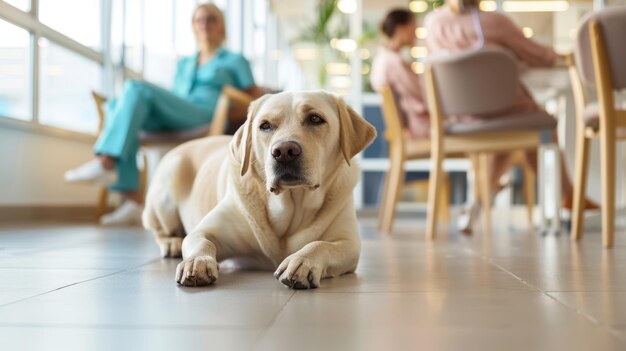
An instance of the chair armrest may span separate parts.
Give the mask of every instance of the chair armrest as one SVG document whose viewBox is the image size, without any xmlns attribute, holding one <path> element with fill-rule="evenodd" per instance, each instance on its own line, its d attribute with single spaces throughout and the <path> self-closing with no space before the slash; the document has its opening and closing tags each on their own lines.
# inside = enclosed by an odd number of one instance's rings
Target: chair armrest
<svg viewBox="0 0 626 351">
<path fill-rule="evenodd" d="M 236 118 L 232 112 L 245 112 L 254 98 L 248 94 L 231 86 L 224 86 L 218 100 L 209 132 L 209 136 L 222 135 L 225 133 L 227 121 Z"/>
<path fill-rule="evenodd" d="M 90 91 L 96 105 L 99 120 L 98 127 L 98 135 L 100 134 L 104 126 L 104 105 L 108 99 L 103 95 L 94 91 Z"/>
<path fill-rule="evenodd" d="M 249 105 L 254 99 L 252 96 L 246 93 L 231 86 L 225 86 L 222 90 L 221 95 L 229 98 L 233 102 Z"/>
</svg>

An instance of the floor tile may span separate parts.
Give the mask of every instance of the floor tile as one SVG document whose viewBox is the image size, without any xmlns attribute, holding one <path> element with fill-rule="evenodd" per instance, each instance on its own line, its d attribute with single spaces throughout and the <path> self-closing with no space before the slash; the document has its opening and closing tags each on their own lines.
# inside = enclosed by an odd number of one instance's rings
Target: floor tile
<svg viewBox="0 0 626 351">
<path fill-rule="evenodd" d="M 626 295 L 622 292 L 550 292 L 549 294 L 565 304 L 585 314 L 590 316 L 602 324 L 610 326 L 612 328 L 620 330 L 626 330 Z"/>
<path fill-rule="evenodd" d="M 256 340 L 260 333 L 259 329 L 194 329 L 166 328 L 152 329 L 112 328 L 108 327 L 98 328 L 56 328 L 47 326 L 43 327 L 6 327 L 0 326 L 0 336 L 3 350 L 33 350 L 62 351 L 135 350 L 165 351 L 178 350 L 205 350 L 236 351 L 253 349 Z"/>
<path fill-rule="evenodd" d="M 626 344 L 605 331 L 595 328 L 580 328 L 576 329 L 564 328 L 552 328 L 548 329 L 536 328 L 458 328 L 448 327 L 418 328 L 414 326 L 397 326 L 389 327 L 382 323 L 375 327 L 357 327 L 318 326 L 314 328 L 298 326 L 287 328 L 273 327 L 263 335 L 256 350 L 269 351 L 294 350 L 305 351 L 327 350 L 334 351 L 357 350 L 361 351 L 396 350 L 401 351 L 426 350 L 449 351 L 475 351 L 496 350 L 519 351 L 552 351 L 557 350 L 580 351 L 599 350 L 614 351 L 623 350 Z"/>
<path fill-rule="evenodd" d="M 266 279 L 274 284 L 275 290 L 257 290 L 250 288 L 235 292 L 231 289 L 223 289 L 218 285 L 202 288 L 188 288 L 178 286 L 169 272 L 134 270 L 73 286 L 0 308 L 0 324 L 28 325 L 37 324 L 60 326 L 82 325 L 91 327 L 100 326 L 190 326 L 214 327 L 251 326 L 259 327 L 269 325 L 291 296 L 293 292 L 281 286 L 269 275 Z"/>
<path fill-rule="evenodd" d="M 6 304 L 47 292 L 84 281 L 104 276 L 116 272 L 111 270 L 67 270 L 45 269 L 31 269 L 27 270 L 19 269 L 6 269 L 2 268 L 0 271 L 0 306 Z"/>
<path fill-rule="evenodd" d="M 355 273 L 323 280 L 320 288 L 310 291 L 293 291 L 280 284 L 269 271 L 236 270 L 229 264 L 221 264 L 220 277 L 214 286 L 201 288 L 180 287 L 173 281 L 179 259 L 162 259 L 150 233 L 140 228 L 102 228 L 86 225 L 22 226 L 0 227 L 0 337 L 2 350 L 100 350 L 174 349 L 265 350 L 508 350 L 626 350 L 626 241 L 616 238 L 616 246 L 610 250 L 602 249 L 599 232 L 586 233 L 581 243 L 572 244 L 566 235 L 541 235 L 528 229 L 525 222 L 517 227 L 513 216 L 494 214 L 494 229 L 489 236 L 478 230 L 471 236 L 460 235 L 451 227 L 443 228 L 434 242 L 424 240 L 424 218 L 397 220 L 393 235 L 378 235 L 375 219 L 359 220 L 363 241 L 360 263 Z"/>
</svg>

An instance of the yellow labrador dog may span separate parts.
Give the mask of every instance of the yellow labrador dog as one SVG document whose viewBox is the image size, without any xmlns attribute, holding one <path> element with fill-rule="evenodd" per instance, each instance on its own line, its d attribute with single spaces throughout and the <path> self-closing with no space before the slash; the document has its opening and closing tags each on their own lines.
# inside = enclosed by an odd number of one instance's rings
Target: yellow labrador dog
<svg viewBox="0 0 626 351">
<path fill-rule="evenodd" d="M 355 271 L 360 253 L 360 243 L 352 193 L 361 172 L 352 158 L 369 144 L 376 135 L 375 129 L 339 98 L 324 92 L 286 92 L 274 95 L 267 95 L 252 103 L 245 123 L 233 137 L 212 137 L 186 143 L 169 152 L 159 164 L 147 196 L 143 220 L 144 226 L 152 231 L 165 257 L 184 257 L 177 269 L 175 281 L 184 286 L 200 286 L 212 284 L 218 277 L 218 263 L 225 259 L 242 257 L 255 260 L 256 267 L 276 269 L 274 276 L 289 287 L 300 289 L 319 287 L 320 279 Z"/>
</svg>

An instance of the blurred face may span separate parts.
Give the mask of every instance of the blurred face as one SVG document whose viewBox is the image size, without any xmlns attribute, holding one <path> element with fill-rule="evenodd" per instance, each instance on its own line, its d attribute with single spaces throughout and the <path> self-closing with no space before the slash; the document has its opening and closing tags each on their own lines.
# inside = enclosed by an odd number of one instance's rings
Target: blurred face
<svg viewBox="0 0 626 351">
<path fill-rule="evenodd" d="M 416 42 L 417 39 L 415 34 L 416 28 L 416 21 L 417 20 L 413 19 L 407 23 L 403 25 L 398 25 L 395 30 L 394 34 L 394 38 L 397 38 L 400 43 L 405 46 L 413 46 Z"/>
<path fill-rule="evenodd" d="M 209 42 L 213 44 L 220 44 L 224 38 L 224 24 L 222 20 L 222 15 L 218 11 L 218 10 L 212 7 L 199 7 L 196 11 L 193 17 L 192 26 L 195 37 L 197 42 Z"/>
</svg>

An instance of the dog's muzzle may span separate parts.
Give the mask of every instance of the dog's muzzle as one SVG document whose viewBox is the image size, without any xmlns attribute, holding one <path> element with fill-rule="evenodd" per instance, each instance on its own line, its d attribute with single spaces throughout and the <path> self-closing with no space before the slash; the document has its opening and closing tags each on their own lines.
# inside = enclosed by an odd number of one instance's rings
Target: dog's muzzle
<svg viewBox="0 0 626 351">
<path fill-rule="evenodd" d="M 284 185 L 297 185 L 305 182 L 304 176 L 302 174 L 301 157 L 302 153 L 302 148 L 297 142 L 291 141 L 276 142 L 272 147 L 271 152 L 275 162 L 273 167 L 276 180 Z"/>
</svg>

